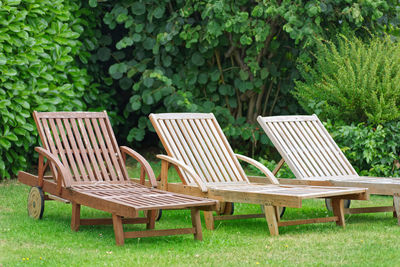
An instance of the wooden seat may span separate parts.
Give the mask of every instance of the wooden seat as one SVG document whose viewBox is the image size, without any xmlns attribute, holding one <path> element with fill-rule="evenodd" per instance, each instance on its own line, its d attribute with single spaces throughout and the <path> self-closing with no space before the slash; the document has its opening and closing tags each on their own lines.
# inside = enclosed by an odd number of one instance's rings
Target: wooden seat
<svg viewBox="0 0 400 267">
<path fill-rule="evenodd" d="M 383 212 L 393 211 L 397 218 L 400 226 L 399 198 L 397 194 L 400 194 L 400 179 L 393 178 L 371 177 L 363 177 L 359 176 L 343 153 L 316 115 L 306 116 L 299 116 L 281 116 L 263 117 L 259 116 L 257 120 L 281 155 L 282 159 L 274 171 L 275 174 L 286 161 L 296 178 L 302 180 L 303 184 L 312 183 L 319 181 L 325 181 L 334 186 L 351 187 L 363 187 L 368 188 L 370 194 L 391 195 L 394 197 L 394 205 L 386 207 L 350 208 L 345 210 L 346 213 Z M 298 183 L 298 181 L 287 179 L 282 179 L 281 182 L 286 183 Z"/>
<path fill-rule="evenodd" d="M 265 216 L 267 220 L 271 235 L 278 235 L 278 226 L 320 222 L 335 221 L 340 225 L 344 226 L 343 208 L 341 208 L 342 199 L 348 198 L 357 199 L 366 199 L 368 195 L 365 188 L 349 188 L 312 186 L 280 185 L 278 181 L 270 171 L 260 163 L 250 158 L 234 153 L 213 114 L 189 113 L 166 113 L 164 114 L 150 114 L 150 119 L 168 155 L 157 155 L 162 160 L 160 188 L 170 191 L 211 198 L 220 201 L 218 212 L 221 216 L 213 216 L 212 212 L 205 212 L 206 224 L 207 228 L 214 229 L 214 220 L 251 218 Z M 334 197 L 334 217 L 320 218 L 287 222 L 280 222 L 277 213 L 277 207 L 293 207 L 300 208 L 304 199 L 313 198 L 325 198 Z M 226 203 L 237 202 L 259 204 L 264 206 L 265 214 L 239 215 L 224 215 Z M 265 174 L 269 185 L 261 184 L 254 184 L 250 182 L 238 160 L 242 160 L 255 166 Z M 175 166 L 181 179 L 182 183 L 169 183 L 167 175 L 169 165 Z"/>
<path fill-rule="evenodd" d="M 117 245 L 123 245 L 125 238 L 182 234 L 194 234 L 195 238 L 201 240 L 202 238 L 199 209 L 209 210 L 215 208 L 216 202 L 207 199 L 172 193 L 156 189 L 157 183 L 153 172 L 147 161 L 138 153 L 127 147 L 118 147 L 106 112 L 46 112 L 42 113 L 34 112 L 34 117 L 43 146 L 35 149 L 39 154 L 38 176 L 23 172 L 19 172 L 18 179 L 23 183 L 35 187 L 51 196 L 41 193 L 43 200 L 57 199 L 72 203 L 72 211 L 71 228 L 77 232 L 80 225 L 99 224 L 113 224 Z M 122 223 L 145 223 L 148 229 L 153 229 L 155 224 L 155 214 L 158 209 L 192 209 L 192 228 L 141 231 L 131 232 L 123 232 Z M 83 205 L 112 213 L 112 219 L 80 219 L 80 205 Z M 125 162 L 127 154 L 141 163 L 141 172 L 140 183 L 136 183 L 130 180 L 126 169 Z M 47 167 L 51 168 L 52 176 L 43 176 Z M 146 217 L 139 217 L 139 210 L 148 211 Z M 33 203 L 27 203 L 32 210 L 40 201 Z M 144 186 L 146 174 L 151 186 Z"/>
</svg>

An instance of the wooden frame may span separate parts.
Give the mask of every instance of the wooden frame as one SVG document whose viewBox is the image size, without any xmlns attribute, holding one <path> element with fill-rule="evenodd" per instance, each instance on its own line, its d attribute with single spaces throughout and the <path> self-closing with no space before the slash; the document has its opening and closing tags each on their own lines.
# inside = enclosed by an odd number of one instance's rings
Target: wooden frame
<svg viewBox="0 0 400 267">
<path fill-rule="evenodd" d="M 34 148 L 39 153 L 38 176 L 21 171 L 18 175 L 18 180 L 26 185 L 39 187 L 44 193 L 44 200 L 59 200 L 63 202 L 72 204 L 71 229 L 77 232 L 82 225 L 113 224 L 116 244 L 123 245 L 126 238 L 130 238 L 185 234 L 193 234 L 196 240 L 202 240 L 202 234 L 199 213 L 199 209 L 212 210 L 216 208 L 216 201 L 202 198 L 172 193 L 156 189 L 157 183 L 152 169 L 147 161 L 139 154 L 128 147 L 118 147 L 107 114 L 103 112 L 49 112 L 33 114 L 43 146 Z M 176 209 L 191 209 L 192 227 L 179 229 L 154 230 L 156 212 L 159 208 L 165 210 Z M 131 156 L 141 164 L 141 175 L 138 183 L 132 181 L 128 176 L 125 164 L 126 156 Z M 92 219 L 81 219 L 80 214 L 80 206 L 83 205 L 111 213 L 112 218 Z M 122 224 L 138 224 L 146 224 L 147 231 L 124 232 Z M 149 211 L 145 217 L 138 216 L 140 210 Z M 44 176 L 47 167 L 50 167 L 52 176 Z M 146 175 L 149 180 L 145 181 Z"/>
<path fill-rule="evenodd" d="M 214 220 L 254 218 L 265 217 L 267 221 L 271 235 L 279 235 L 278 227 L 283 226 L 310 223 L 334 221 L 341 226 L 345 225 L 343 208 L 340 204 L 345 198 L 360 199 L 368 199 L 367 189 L 361 188 L 349 188 L 296 185 L 280 185 L 278 181 L 268 169 L 260 163 L 250 158 L 234 153 L 213 114 L 189 113 L 167 113 L 165 114 L 150 114 L 150 119 L 168 155 L 157 155 L 161 160 L 161 170 L 159 187 L 164 190 L 209 198 L 220 201 L 218 208 L 219 216 L 214 216 L 210 210 L 204 212 L 207 229 L 214 229 Z M 292 207 L 301 208 L 303 199 L 314 198 L 330 198 L 334 198 L 334 216 L 327 218 L 318 218 L 286 222 L 281 222 L 277 213 L 277 207 Z M 265 214 L 225 215 L 225 203 L 236 202 L 259 204 L 264 206 Z M 258 168 L 266 175 L 265 179 L 270 184 L 250 183 L 250 182 L 238 160 L 244 161 Z M 175 167 L 181 179 L 182 183 L 168 183 L 168 169 L 171 165 Z"/>
<path fill-rule="evenodd" d="M 400 191 L 400 179 L 393 178 L 373 177 L 365 177 L 359 176 L 345 156 L 316 115 L 308 116 L 281 116 L 263 117 L 259 116 L 257 119 L 261 126 L 281 155 L 282 159 L 278 164 L 273 173 L 276 174 L 285 162 L 288 165 L 298 180 L 287 179 L 280 182 L 288 184 L 299 183 L 308 184 L 311 182 L 324 181 L 334 186 L 351 187 L 363 187 L 368 188 L 370 194 L 389 195 L 393 195 L 393 206 L 357 208 L 353 208 L 345 209 L 345 213 L 349 214 L 392 211 L 398 219 L 398 223 L 400 226 L 400 213 L 396 213 L 395 210 L 399 203 L 397 195 Z M 253 180 L 261 181 L 259 178 L 253 177 Z"/>
</svg>

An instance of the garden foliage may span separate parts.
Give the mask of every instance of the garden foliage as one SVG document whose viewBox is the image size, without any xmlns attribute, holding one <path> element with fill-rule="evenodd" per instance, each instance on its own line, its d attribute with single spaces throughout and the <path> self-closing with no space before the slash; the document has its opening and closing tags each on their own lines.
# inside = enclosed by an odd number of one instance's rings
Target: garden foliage
<svg viewBox="0 0 400 267">
<path fill-rule="evenodd" d="M 359 174 L 359 175 L 383 177 L 391 176 L 400 177 L 400 165 L 399 161 L 400 143 L 400 121 L 390 122 L 377 126 L 367 125 L 364 123 L 353 123 L 350 125 L 344 125 L 340 123 L 333 124 L 329 120 L 325 125 L 333 137 Z"/>
<path fill-rule="evenodd" d="M 400 44 L 392 41 L 389 37 L 374 37 L 370 40 L 364 41 L 359 38 L 348 38 L 342 35 L 336 44 L 332 42 L 320 42 L 315 53 L 315 61 L 312 65 L 301 60 L 300 69 L 303 80 L 297 82 L 295 94 L 303 108 L 310 113 L 316 113 L 323 119 L 329 118 L 343 121 L 347 123 L 358 122 L 367 122 L 374 125 L 400 119 Z"/>
<path fill-rule="evenodd" d="M 143 141 L 148 130 L 153 130 L 147 118 L 149 112 L 212 112 L 216 115 L 223 127 L 226 134 L 232 139 L 248 154 L 254 153 L 258 141 L 264 144 L 268 143 L 267 137 L 259 131 L 256 121 L 257 115 L 292 114 L 302 112 L 290 93 L 293 87 L 293 80 L 299 77 L 295 66 L 297 58 L 306 56 L 302 52 L 313 48 L 315 37 L 328 37 L 341 32 L 349 32 L 361 34 L 367 29 L 380 30 L 389 16 L 394 1 L 347 1 L 342 0 L 312 1 L 297 1 L 295 6 L 292 1 L 220 1 L 211 0 L 193 1 L 158 1 L 121 0 L 112 2 L 90 3 L 105 11 L 103 21 L 108 27 L 103 33 L 98 51 L 95 56 L 107 69 L 114 82 L 105 89 L 108 93 L 110 89 L 115 87 L 119 113 L 125 123 L 119 126 L 121 136 L 127 137 L 129 142 Z"/>
<path fill-rule="evenodd" d="M 85 106 L 82 97 L 88 85 L 89 78 L 85 69 L 76 66 L 75 57 L 79 52 L 81 44 L 79 38 L 84 29 L 82 21 L 76 14 L 80 8 L 78 1 L 50 0 L 9 0 L 0 2 L 0 79 L 1 83 L 0 92 L 0 179 L 14 175 L 21 169 L 26 169 L 28 164 L 33 164 L 33 146 L 38 144 L 37 132 L 32 117 L 32 111 L 78 110 L 84 110 Z"/>
</svg>

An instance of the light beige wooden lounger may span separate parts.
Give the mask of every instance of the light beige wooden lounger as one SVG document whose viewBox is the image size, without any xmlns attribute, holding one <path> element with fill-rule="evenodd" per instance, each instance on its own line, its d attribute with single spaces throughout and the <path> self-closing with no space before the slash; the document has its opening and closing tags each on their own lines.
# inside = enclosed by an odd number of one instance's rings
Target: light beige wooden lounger
<svg viewBox="0 0 400 267">
<path fill-rule="evenodd" d="M 264 205 L 265 214 L 227 215 L 213 216 L 212 212 L 205 212 L 206 225 L 208 229 L 214 229 L 214 220 L 236 219 L 262 217 L 266 218 L 271 235 L 279 235 L 278 226 L 284 226 L 311 223 L 336 221 L 337 225 L 345 225 L 342 205 L 343 199 L 349 198 L 354 199 L 368 199 L 368 194 L 365 188 L 320 187 L 312 186 L 280 185 L 278 181 L 268 169 L 258 162 L 242 155 L 235 154 L 229 144 L 213 114 L 189 113 L 167 113 L 163 114 L 151 114 L 150 119 L 169 156 L 157 155 L 162 160 L 161 171 L 161 189 L 220 200 L 219 214 L 227 214 L 224 203 L 236 202 L 258 204 Z M 280 222 L 276 206 L 301 208 L 303 199 L 316 198 L 326 198 L 333 197 L 333 217 Z M 237 159 L 242 160 L 255 166 L 265 174 L 270 184 L 254 184 L 250 183 Z M 169 164 L 173 165 L 177 170 L 182 183 L 168 183 L 168 170 Z"/>
<path fill-rule="evenodd" d="M 349 208 L 344 211 L 350 214 L 376 212 L 389 212 L 394 211 L 395 216 L 397 212 L 398 221 L 400 225 L 399 201 L 400 185 L 400 179 L 394 178 L 365 177 L 359 176 L 345 156 L 316 115 L 309 116 L 283 116 L 263 117 L 259 116 L 257 120 L 277 149 L 282 157 L 282 159 L 273 172 L 275 174 L 281 167 L 286 162 L 296 177 L 305 181 L 303 183 L 321 181 L 326 181 L 335 186 L 358 187 L 364 187 L 368 188 L 370 194 L 391 195 L 394 197 L 394 205 L 385 207 Z M 297 183 L 298 181 L 290 179 L 281 179 L 285 183 Z"/>
</svg>

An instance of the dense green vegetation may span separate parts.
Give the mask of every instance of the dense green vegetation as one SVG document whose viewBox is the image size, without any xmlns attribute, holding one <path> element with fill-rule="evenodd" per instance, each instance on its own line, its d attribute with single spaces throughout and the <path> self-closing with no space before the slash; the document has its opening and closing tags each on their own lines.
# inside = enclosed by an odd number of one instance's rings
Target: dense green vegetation
<svg viewBox="0 0 400 267">
<path fill-rule="evenodd" d="M 29 168 L 36 160 L 32 147 L 38 144 L 37 134 L 31 115 L 32 111 L 75 110 L 108 110 L 121 144 L 127 143 L 136 148 L 155 144 L 156 136 L 147 116 L 152 112 L 214 112 L 233 146 L 243 153 L 261 159 L 266 163 L 272 159 L 278 159 L 267 137 L 259 128 L 255 120 L 257 115 L 279 115 L 305 113 L 293 96 L 294 80 L 307 81 L 304 75 L 300 76 L 296 65 L 299 60 L 304 66 L 312 66 L 319 61 L 313 56 L 318 54 L 318 40 L 330 40 L 339 34 L 359 37 L 363 40 L 372 33 L 380 34 L 385 31 L 397 35 L 397 1 L 359 1 L 355 0 L 297 1 L 295 6 L 290 0 L 276 1 L 193 1 L 141 1 L 137 0 L 97 1 L 57 0 L 53 2 L 32 0 L 27 1 L 9 0 L 0 4 L 0 23 L 2 27 L 0 41 L 0 78 L 3 85 L 0 90 L 0 179 L 14 175 L 20 170 Z M 394 102 L 382 102 L 378 93 L 376 98 L 367 99 L 375 109 L 367 110 L 366 117 L 375 123 L 395 118 Z M 365 153 L 355 152 L 357 156 L 349 158 L 363 163 L 358 165 L 361 171 L 371 169 L 378 161 L 366 159 Z M 390 152 L 386 151 L 380 164 L 384 165 L 381 173 L 388 175 L 389 161 L 398 157 L 397 148 L 392 146 Z M 309 112 L 318 112 L 320 105 L 307 103 L 302 106 Z M 338 113 L 330 113 L 330 119 L 336 122 L 340 118 Z M 348 146 L 347 141 L 338 137 L 339 145 Z M 350 113 L 346 118 L 360 117 Z M 393 109 L 386 113 L 388 105 Z"/>
<path fill-rule="evenodd" d="M 78 39 L 84 30 L 82 21 L 78 15 L 80 7 L 77 2 L 61 0 L 49 1 L 24 1 L 15 0 L 0 2 L 0 79 L 1 83 L 0 92 L 0 178 L 9 177 L 33 163 L 32 152 L 32 146 L 38 144 L 37 135 L 32 116 L 32 111 L 81 110 L 86 108 L 82 96 L 89 91 L 88 87 L 90 79 L 85 68 L 78 67 L 75 61 L 75 57 L 79 52 L 81 43 Z"/>
</svg>

